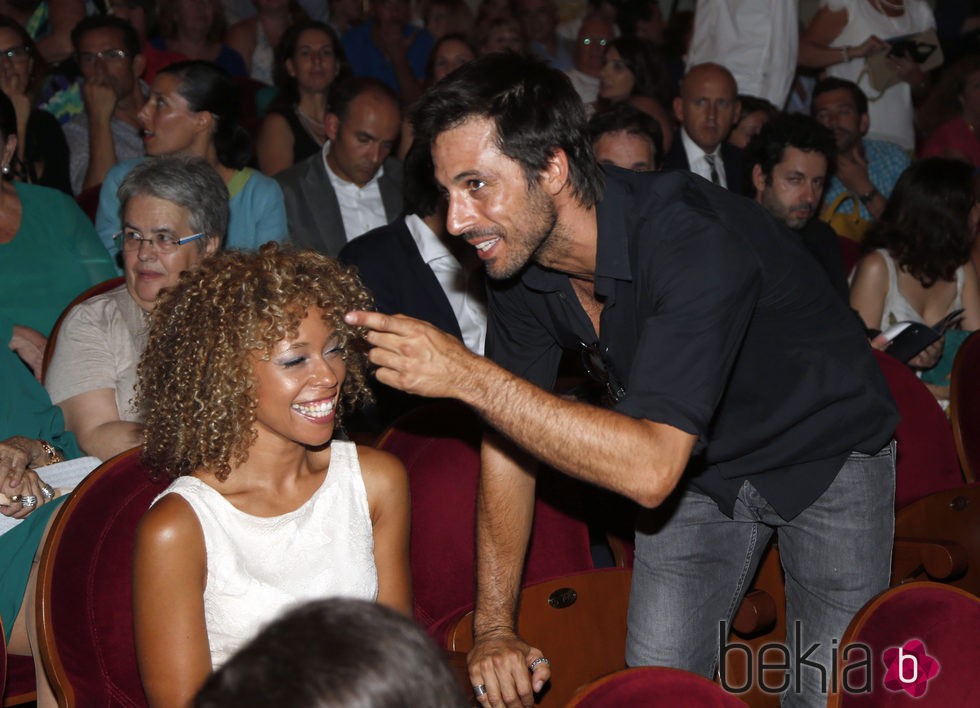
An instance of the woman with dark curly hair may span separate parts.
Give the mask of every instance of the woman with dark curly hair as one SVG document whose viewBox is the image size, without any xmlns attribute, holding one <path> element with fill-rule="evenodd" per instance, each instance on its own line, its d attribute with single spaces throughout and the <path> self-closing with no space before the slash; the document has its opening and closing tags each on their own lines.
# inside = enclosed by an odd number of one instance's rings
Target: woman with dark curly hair
<svg viewBox="0 0 980 708">
<path fill-rule="evenodd" d="M 965 308 L 960 327 L 968 332 L 980 328 L 980 290 L 977 273 L 969 258 L 980 219 L 980 206 L 975 201 L 972 183 L 972 167 L 966 163 L 940 158 L 930 158 L 912 164 L 899 179 L 880 218 L 868 231 L 863 245 L 870 251 L 858 264 L 851 286 L 850 302 L 869 329 L 882 330 L 902 321 L 916 321 L 933 325 L 954 309 Z M 928 369 L 936 364 L 941 348 L 931 347 L 910 362 L 915 368 Z"/>
<path fill-rule="evenodd" d="M 207 259 L 197 271 L 183 274 L 177 287 L 164 293 L 154 309 L 147 346 L 139 367 L 137 402 L 146 424 L 143 451 L 146 466 L 175 480 L 147 512 L 138 530 L 134 566 L 134 605 L 137 654 L 143 685 L 151 705 L 186 705 L 210 673 L 287 607 L 315 598 L 345 596 L 374 600 L 407 614 L 411 611 L 408 557 L 409 506 L 406 473 L 398 461 L 388 454 L 332 438 L 338 418 L 368 396 L 366 358 L 360 346 L 362 331 L 343 322 L 346 311 L 371 306 L 370 297 L 353 273 L 330 258 L 311 251 L 291 251 L 269 243 L 256 253 L 224 252 Z"/>
</svg>

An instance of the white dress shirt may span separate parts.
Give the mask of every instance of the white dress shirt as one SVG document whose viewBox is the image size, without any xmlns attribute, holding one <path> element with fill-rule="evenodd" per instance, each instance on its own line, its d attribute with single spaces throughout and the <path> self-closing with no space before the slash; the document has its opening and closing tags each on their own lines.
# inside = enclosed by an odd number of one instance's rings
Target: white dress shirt
<svg viewBox="0 0 980 708">
<path fill-rule="evenodd" d="M 404 221 L 425 263 L 433 272 L 446 295 L 460 328 L 464 343 L 468 349 L 474 353 L 482 356 L 484 352 L 487 316 L 485 298 L 479 279 L 472 277 L 472 273 L 466 271 L 457 259 L 433 231 L 416 215 L 407 215 Z"/>
<path fill-rule="evenodd" d="M 711 166 L 705 157 L 707 153 L 690 138 L 685 129 L 681 126 L 680 133 L 682 142 L 688 161 L 690 171 L 711 181 Z M 721 153 L 721 143 L 714 150 L 715 166 L 721 187 L 728 187 L 723 159 Z"/>
<path fill-rule="evenodd" d="M 362 187 L 358 187 L 355 183 L 346 181 L 334 173 L 326 158 L 329 142 L 324 144 L 321 154 L 327 173 L 335 192 L 340 208 L 346 238 L 348 242 L 372 229 L 383 226 L 388 223 L 378 181 L 383 174 L 383 165 L 370 181 Z"/>
</svg>

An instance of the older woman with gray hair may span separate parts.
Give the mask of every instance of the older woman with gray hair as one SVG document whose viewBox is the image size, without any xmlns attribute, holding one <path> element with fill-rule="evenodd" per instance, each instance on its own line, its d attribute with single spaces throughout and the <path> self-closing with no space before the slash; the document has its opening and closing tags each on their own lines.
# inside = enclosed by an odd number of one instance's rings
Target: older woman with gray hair
<svg viewBox="0 0 980 708">
<path fill-rule="evenodd" d="M 67 429 L 74 433 L 82 450 L 103 460 L 142 442 L 142 422 L 132 403 L 137 366 L 146 344 L 147 316 L 153 309 L 160 290 L 176 285 L 181 272 L 196 268 L 203 259 L 220 248 L 229 222 L 228 190 L 217 171 L 202 158 L 162 157 L 139 164 L 125 177 L 118 190 L 122 229 L 114 237 L 123 261 L 125 283 L 74 307 L 63 321 L 44 384 L 52 400 L 63 410 Z"/>
</svg>

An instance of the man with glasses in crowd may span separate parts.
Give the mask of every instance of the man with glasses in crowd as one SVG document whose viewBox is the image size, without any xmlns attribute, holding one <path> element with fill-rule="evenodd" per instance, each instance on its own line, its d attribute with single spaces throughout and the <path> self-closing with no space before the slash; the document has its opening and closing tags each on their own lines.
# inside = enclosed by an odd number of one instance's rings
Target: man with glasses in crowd
<svg viewBox="0 0 980 708">
<path fill-rule="evenodd" d="M 70 150 L 70 169 L 72 188 L 75 194 L 102 183 L 108 170 L 118 162 L 146 155 L 137 114 L 146 101 L 140 80 L 145 64 L 137 31 L 126 21 L 116 17 L 96 15 L 82 20 L 72 32 L 72 40 L 77 60 L 84 80 L 81 90 L 84 103 L 84 112 L 75 116 L 64 125 L 64 131 Z"/>
<path fill-rule="evenodd" d="M 891 439 L 898 415 L 863 333 L 818 266 L 760 206 L 684 172 L 638 173 L 608 167 L 604 181 L 589 143 L 584 112 L 565 77 L 539 63 L 513 55 L 491 55 L 471 62 L 429 90 L 413 116 L 415 139 L 431 147 L 436 177 L 448 195 L 447 228 L 474 246 L 494 284 L 489 293 L 486 358 L 477 357 L 450 336 L 417 319 L 366 312 L 348 313 L 347 322 L 365 327 L 379 381 L 416 394 L 461 399 L 487 420 L 477 510 L 477 601 L 469 676 L 482 706 L 529 706 L 551 673 L 542 650 L 525 644 L 513 629 L 521 572 L 532 523 L 537 462 L 629 497 L 648 509 L 637 531 L 627 653 L 628 664 L 675 666 L 713 678 L 718 663 L 720 622 L 729 622 L 771 534 L 778 528 L 782 561 L 787 571 L 788 626 L 799 620 L 804 645 L 821 644 L 807 659 L 831 670 L 830 639 L 840 637 L 854 612 L 888 584 L 893 524 L 894 459 Z M 587 351 L 591 372 L 604 378 L 611 408 L 568 400 L 550 393 L 564 350 Z M 790 678 L 787 704 L 826 705 L 817 671 Z"/>
</svg>

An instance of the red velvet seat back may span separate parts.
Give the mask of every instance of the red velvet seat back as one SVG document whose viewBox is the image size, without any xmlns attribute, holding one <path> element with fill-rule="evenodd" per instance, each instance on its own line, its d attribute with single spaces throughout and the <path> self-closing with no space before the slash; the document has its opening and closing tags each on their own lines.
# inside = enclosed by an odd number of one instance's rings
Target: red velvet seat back
<svg viewBox="0 0 980 708">
<path fill-rule="evenodd" d="M 38 583 L 41 650 L 46 670 L 62 706 L 146 706 L 137 668 L 133 633 L 131 576 L 135 529 L 154 497 L 167 486 L 167 480 L 153 481 L 139 462 L 137 448 L 106 461 L 79 485 L 51 528 L 42 559 Z"/>
<path fill-rule="evenodd" d="M 479 451 L 483 424 L 468 408 L 457 404 L 439 402 L 412 411 L 397 422 L 382 437 L 377 447 L 397 455 L 408 470 L 412 502 L 411 561 L 416 618 L 441 644 L 454 620 L 473 607 L 475 591 L 475 504 L 480 466 Z M 535 520 L 524 580 L 528 584 L 592 568 L 588 529 L 575 494 L 567 493 L 576 487 L 571 481 L 553 472 L 543 470 L 539 477 Z"/>
<path fill-rule="evenodd" d="M 622 670 L 599 679 L 581 689 L 568 704 L 568 708 L 622 708 L 628 706 L 661 706 L 666 707 L 729 708 L 745 707 L 745 702 L 727 693 L 718 685 L 699 675 L 678 669 L 656 667 L 642 667 Z"/>
<path fill-rule="evenodd" d="M 838 236 L 838 241 L 844 266 L 844 273 L 849 276 L 852 271 L 861 257 L 861 249 L 859 244 L 855 241 L 846 237 Z"/>
<path fill-rule="evenodd" d="M 912 502 L 935 492 L 948 490 L 964 485 L 950 424 L 938 403 L 926 387 L 907 366 L 887 354 L 875 350 L 875 356 L 887 380 L 891 393 L 897 404 L 901 419 L 895 434 L 898 445 L 895 509 L 901 509 Z"/>
<path fill-rule="evenodd" d="M 975 481 L 980 472 L 980 332 L 975 332 L 963 342 L 957 352 L 951 379 L 951 415 L 954 433 L 961 464 L 968 480 Z"/>
<path fill-rule="evenodd" d="M 860 610 L 850 624 L 841 643 L 842 648 L 856 641 L 870 647 L 872 675 L 868 693 L 846 693 L 834 697 L 829 705 L 846 707 L 937 706 L 945 707 L 980 705 L 980 683 L 977 679 L 977 671 L 980 666 L 980 599 L 960 589 L 931 582 L 915 582 L 887 589 Z M 915 651 L 907 644 L 912 639 L 922 643 L 925 654 L 939 663 L 939 673 L 925 683 L 925 693 L 917 698 L 893 684 L 897 691 L 889 690 L 884 683 L 888 679 L 885 651 L 894 647 L 908 647 L 908 651 Z M 847 681 L 850 688 L 864 688 L 867 671 L 859 667 L 848 670 Z M 906 678 L 912 678 L 913 667 L 925 674 L 926 666 L 918 657 L 914 665 L 909 660 L 904 667 Z M 863 651 L 847 651 L 849 658 L 859 665 L 864 655 Z"/>
</svg>

